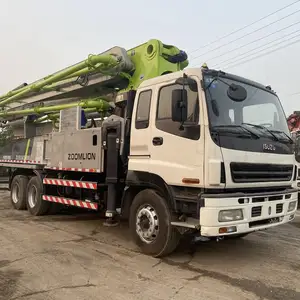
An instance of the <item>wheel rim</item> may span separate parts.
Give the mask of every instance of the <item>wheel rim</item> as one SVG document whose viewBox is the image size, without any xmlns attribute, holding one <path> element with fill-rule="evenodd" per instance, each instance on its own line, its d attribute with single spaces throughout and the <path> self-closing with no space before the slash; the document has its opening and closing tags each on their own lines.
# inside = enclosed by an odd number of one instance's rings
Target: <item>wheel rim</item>
<svg viewBox="0 0 300 300">
<path fill-rule="evenodd" d="M 18 183 L 16 183 L 13 185 L 12 192 L 12 200 L 14 204 L 15 202 L 15 204 L 19 202 L 19 200 L 20 188 Z"/>
<path fill-rule="evenodd" d="M 148 244 L 151 243 L 156 239 L 159 232 L 159 221 L 158 216 L 155 210 L 152 206 L 147 204 L 148 205 L 141 206 L 137 213 L 136 218 L 136 231 L 138 235 L 142 241 Z"/>
<path fill-rule="evenodd" d="M 37 200 L 37 190 L 35 186 L 31 186 L 28 194 L 28 202 L 30 207 L 32 208 L 36 206 Z"/>
</svg>

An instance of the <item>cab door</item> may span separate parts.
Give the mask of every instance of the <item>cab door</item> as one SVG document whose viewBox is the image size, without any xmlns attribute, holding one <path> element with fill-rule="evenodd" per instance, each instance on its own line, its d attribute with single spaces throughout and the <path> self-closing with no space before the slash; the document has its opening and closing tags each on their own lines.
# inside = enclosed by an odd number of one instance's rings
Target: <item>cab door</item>
<svg viewBox="0 0 300 300">
<path fill-rule="evenodd" d="M 139 90 L 136 96 L 135 101 L 137 102 L 133 111 L 131 129 L 130 155 L 129 156 L 129 168 L 130 170 L 146 172 L 148 171 L 148 167 L 150 156 L 150 141 L 151 137 L 150 118 L 150 114 L 152 95 L 153 93 L 151 88 L 144 88 Z"/>
<path fill-rule="evenodd" d="M 151 120 L 151 130 L 150 143 L 149 147 L 150 151 L 149 172 L 156 174 L 163 178 L 165 182 L 171 185 L 185 185 L 188 183 L 193 185 L 200 186 L 204 184 L 203 178 L 204 148 L 204 131 L 201 125 L 201 103 L 199 95 L 199 82 L 196 81 L 196 85 L 192 89 L 187 86 L 183 87 L 187 90 L 188 110 L 188 120 L 182 124 L 178 122 L 172 121 L 172 91 L 175 89 L 183 89 L 182 85 L 176 84 L 174 80 L 156 85 L 155 94 L 153 98 Z"/>
</svg>

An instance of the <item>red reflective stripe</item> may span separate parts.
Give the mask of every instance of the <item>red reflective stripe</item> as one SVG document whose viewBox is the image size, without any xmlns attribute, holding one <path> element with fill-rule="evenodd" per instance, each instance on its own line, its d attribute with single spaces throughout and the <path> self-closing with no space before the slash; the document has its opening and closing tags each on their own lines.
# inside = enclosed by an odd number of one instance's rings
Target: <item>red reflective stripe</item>
<svg viewBox="0 0 300 300">
<path fill-rule="evenodd" d="M 78 200 L 71 199 L 60 197 L 45 195 L 43 195 L 42 198 L 43 200 L 56 203 L 60 203 L 66 205 L 75 206 L 88 209 L 97 210 L 98 208 L 98 204 L 93 202 L 89 202 Z"/>
</svg>

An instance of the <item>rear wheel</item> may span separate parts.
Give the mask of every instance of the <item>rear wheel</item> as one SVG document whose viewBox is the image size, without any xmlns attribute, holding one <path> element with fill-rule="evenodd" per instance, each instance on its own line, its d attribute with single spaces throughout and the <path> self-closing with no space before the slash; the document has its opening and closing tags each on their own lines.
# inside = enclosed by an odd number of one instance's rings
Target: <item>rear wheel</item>
<svg viewBox="0 0 300 300">
<path fill-rule="evenodd" d="M 16 175 L 13 179 L 11 185 L 10 192 L 11 190 L 11 202 L 14 208 L 18 210 L 25 210 L 26 208 L 26 194 L 28 181 L 28 177 L 21 175 Z"/>
<path fill-rule="evenodd" d="M 166 256 L 175 250 L 180 240 L 180 233 L 171 224 L 171 212 L 165 200 L 154 190 L 147 189 L 142 191 L 136 195 L 131 206 L 130 213 L 129 222 L 131 234 L 136 244 L 139 246 L 143 253 L 157 257 Z"/>
<path fill-rule="evenodd" d="M 43 189 L 43 185 L 42 182 L 39 177 L 35 176 L 36 177 L 32 177 L 28 183 L 27 188 L 27 207 L 29 212 L 33 215 L 37 216 L 46 214 L 48 212 L 51 203 L 46 201 L 42 200 Z"/>
</svg>

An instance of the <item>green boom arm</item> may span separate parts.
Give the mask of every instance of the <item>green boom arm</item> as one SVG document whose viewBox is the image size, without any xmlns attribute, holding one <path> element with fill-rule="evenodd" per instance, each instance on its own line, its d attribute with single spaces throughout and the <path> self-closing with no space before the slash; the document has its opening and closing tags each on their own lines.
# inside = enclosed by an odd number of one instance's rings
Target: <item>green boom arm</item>
<svg viewBox="0 0 300 300">
<path fill-rule="evenodd" d="M 128 80 L 128 86 L 122 91 L 136 90 L 142 81 L 165 74 L 178 71 L 184 69 L 188 64 L 187 55 L 176 47 L 164 44 L 158 40 L 151 40 L 127 51 L 122 48 L 115 47 L 99 55 L 90 55 L 87 59 L 30 84 L 13 90 L 0 97 L 0 108 L 2 107 L 0 114 L 1 119 L 9 119 L 30 114 L 41 115 L 79 105 L 86 108 L 92 108 L 103 111 L 110 106 L 104 101 L 84 101 L 72 103 L 57 105 L 51 101 L 55 106 L 45 106 L 47 102 L 40 103 L 37 101 L 46 101 L 45 99 L 52 99 L 56 100 L 64 99 L 63 91 L 59 88 L 65 83 L 78 84 L 76 80 L 78 76 L 94 74 L 113 76 L 120 75 Z M 105 89 L 99 89 L 98 93 L 84 96 L 86 98 L 88 97 L 105 99 Z M 118 87 L 107 83 L 108 90 L 118 93 L 121 92 Z M 79 98 L 82 94 L 78 88 L 78 95 L 73 93 L 72 97 Z M 38 97 L 42 94 L 45 100 L 37 100 L 31 97 Z M 21 105 L 27 105 L 30 104 L 28 108 L 23 106 L 21 110 L 17 108 Z M 46 93 L 51 91 L 55 93 L 50 95 Z M 84 102 L 86 106 L 82 106 Z M 37 107 L 29 108 L 33 106 Z"/>
<path fill-rule="evenodd" d="M 87 60 L 77 64 L 77 65 L 73 66 L 55 74 L 51 75 L 47 77 L 43 80 L 35 84 L 34 83 L 24 87 L 18 90 L 12 91 L 5 95 L 0 98 L 5 99 L 0 102 L 0 106 L 4 106 L 21 98 L 25 96 L 29 93 L 33 91 L 38 91 L 42 89 L 42 88 L 46 86 L 67 78 L 67 77 L 76 73 L 80 75 L 82 73 L 80 72 L 83 68 L 83 74 L 86 70 L 85 69 L 86 67 L 93 68 L 98 64 L 101 64 L 107 67 L 111 66 L 112 67 L 116 66 L 118 63 L 117 59 L 110 55 L 104 56 L 90 55 Z M 102 67 L 100 66 L 97 68 L 99 69 Z"/>
<path fill-rule="evenodd" d="M 94 108 L 98 110 L 99 111 L 103 111 L 107 110 L 110 106 L 106 101 L 98 99 L 93 99 L 95 100 L 83 100 L 77 103 L 72 103 L 53 106 L 39 107 L 38 106 L 34 108 L 30 109 L 26 109 L 17 111 L 6 111 L 0 112 L 0 117 L 21 115 L 23 116 L 28 115 L 34 114 L 38 115 L 44 113 L 49 113 L 62 110 L 65 109 L 74 107 L 79 106 L 83 108 Z"/>
</svg>

